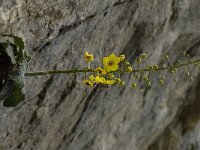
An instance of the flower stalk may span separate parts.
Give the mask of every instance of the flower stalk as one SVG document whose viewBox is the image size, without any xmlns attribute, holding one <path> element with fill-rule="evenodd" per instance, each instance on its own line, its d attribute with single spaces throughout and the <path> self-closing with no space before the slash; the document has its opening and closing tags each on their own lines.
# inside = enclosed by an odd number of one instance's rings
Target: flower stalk
<svg viewBox="0 0 200 150">
<path fill-rule="evenodd" d="M 200 60 L 197 60 L 189 62 L 185 63 L 182 63 L 175 65 L 163 67 L 160 67 L 156 68 L 156 70 L 148 68 L 143 68 L 133 69 L 132 71 L 128 70 L 119 70 L 121 69 L 114 71 L 111 72 L 114 73 L 135 73 L 140 72 L 140 73 L 144 72 L 155 71 L 168 70 L 174 68 L 178 68 L 194 64 L 200 63 Z M 71 69 L 67 70 L 53 70 L 47 71 L 33 72 L 29 72 L 25 73 L 25 76 L 44 76 L 54 74 L 63 74 L 80 73 L 85 73 L 89 72 L 87 73 L 95 72 L 95 69 Z"/>
<path fill-rule="evenodd" d="M 138 68 L 133 68 L 129 62 L 126 59 L 125 55 L 116 56 L 115 54 L 111 54 L 102 58 L 102 67 L 98 66 L 95 68 L 92 66 L 91 68 L 91 63 L 94 59 L 94 58 L 93 54 L 86 52 L 85 51 L 84 58 L 85 62 L 87 63 L 87 67 L 82 69 L 78 69 L 58 70 L 43 71 L 37 72 L 29 72 L 25 73 L 25 76 L 45 76 L 53 74 L 67 74 L 84 73 L 85 75 L 83 82 L 86 86 L 91 87 L 92 87 L 98 84 L 101 85 L 108 87 L 109 85 L 113 85 L 118 84 L 123 86 L 127 84 L 121 79 L 121 74 L 133 73 L 136 80 L 136 74 L 138 75 L 137 79 L 139 79 L 144 80 L 146 85 L 151 88 L 152 84 L 152 83 L 150 79 L 150 73 L 153 72 L 158 72 L 162 71 L 163 72 L 166 70 L 172 73 L 174 73 L 181 67 L 188 66 L 188 67 L 193 64 L 196 66 L 200 66 L 200 60 L 188 61 L 185 63 L 172 64 L 170 60 L 168 55 L 164 57 L 164 59 L 169 61 L 169 65 L 162 65 L 158 66 L 158 65 L 147 66 L 144 68 L 140 68 L 140 64 L 148 58 L 147 54 L 142 54 L 136 61 L 138 65 Z M 163 74 L 163 78 L 159 79 L 160 84 L 163 86 L 165 78 Z M 132 84 L 132 88 L 136 88 L 137 86 L 135 82 Z M 188 73 L 189 75 L 189 69 L 188 71 L 187 75 Z"/>
</svg>

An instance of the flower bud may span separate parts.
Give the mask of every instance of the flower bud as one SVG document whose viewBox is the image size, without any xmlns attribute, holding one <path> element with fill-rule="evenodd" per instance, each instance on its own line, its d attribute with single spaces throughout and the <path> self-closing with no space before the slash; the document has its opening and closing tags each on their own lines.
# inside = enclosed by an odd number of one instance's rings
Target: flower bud
<svg viewBox="0 0 200 150">
<path fill-rule="evenodd" d="M 158 65 L 157 65 L 153 66 L 154 71 L 155 70 L 158 70 L 159 69 Z"/>
<path fill-rule="evenodd" d="M 147 58 L 147 54 L 145 53 L 144 52 L 141 56 L 142 59 L 146 59 Z"/>
<path fill-rule="evenodd" d="M 134 69 L 130 66 L 128 66 L 127 69 L 128 72 L 132 72 L 133 70 Z"/>
<path fill-rule="evenodd" d="M 134 74 L 135 78 L 140 78 L 140 74 L 135 74 L 135 76 Z"/>
<path fill-rule="evenodd" d="M 137 63 L 141 63 L 142 61 L 141 57 L 140 59 L 139 57 L 137 60 Z"/>
<path fill-rule="evenodd" d="M 115 83 L 121 83 L 121 79 L 119 78 L 115 78 Z"/>
<path fill-rule="evenodd" d="M 124 86 L 125 84 L 124 80 L 123 82 L 122 80 L 120 84 Z"/>
<path fill-rule="evenodd" d="M 137 84 L 136 83 L 132 83 L 132 88 L 136 88 L 137 86 Z"/>
<path fill-rule="evenodd" d="M 164 75 L 160 77 L 162 78 L 160 79 L 165 80 L 165 76 Z"/>
<path fill-rule="evenodd" d="M 164 80 L 160 79 L 159 82 L 162 86 L 164 84 Z"/>
<path fill-rule="evenodd" d="M 127 61 L 125 61 L 125 65 L 129 66 L 131 64 Z"/>
<path fill-rule="evenodd" d="M 186 75 L 188 78 L 190 76 L 190 72 L 187 72 Z"/>
<path fill-rule="evenodd" d="M 119 56 L 120 60 L 123 61 L 125 60 L 125 54 L 124 56 L 123 54 Z"/>
<path fill-rule="evenodd" d="M 148 82 L 147 86 L 150 87 L 152 86 L 152 83 L 150 82 Z"/>
<path fill-rule="evenodd" d="M 144 75 L 143 78 L 145 81 L 148 81 L 148 76 L 146 75 Z"/>
</svg>

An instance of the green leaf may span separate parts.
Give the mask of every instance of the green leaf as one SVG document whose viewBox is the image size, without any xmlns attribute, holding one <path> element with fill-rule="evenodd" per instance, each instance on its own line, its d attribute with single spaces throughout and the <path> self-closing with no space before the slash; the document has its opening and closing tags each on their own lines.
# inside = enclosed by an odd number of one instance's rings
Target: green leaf
<svg viewBox="0 0 200 150">
<path fill-rule="evenodd" d="M 21 102 L 25 100 L 25 93 L 24 86 L 25 82 L 24 71 L 23 66 L 20 66 L 17 70 L 13 69 L 9 74 L 9 78 L 8 80 L 0 92 L 0 97 L 3 101 L 4 99 L 3 105 L 6 107 L 13 107 L 20 103 Z"/>
<path fill-rule="evenodd" d="M 3 41 L 8 41 L 14 44 L 21 50 L 22 50 L 26 47 L 25 46 L 23 39 L 17 36 L 11 35 L 0 35 L 0 42 Z M 11 42 L 12 41 L 11 38 L 15 41 L 13 42 L 15 43 Z"/>
<path fill-rule="evenodd" d="M 0 92 L 0 100 L 4 100 L 2 104 L 6 107 L 13 107 L 17 105 L 21 102 L 25 100 L 25 92 L 24 88 L 25 80 L 24 75 L 26 71 L 27 66 L 28 56 L 24 51 L 25 44 L 24 43 L 22 38 L 16 36 L 8 35 L 0 35 L 0 44 L 4 43 L 4 48 L 3 50 L 6 54 L 8 57 L 8 61 L 11 61 L 12 65 L 6 75 L 8 80 L 7 81 L 3 87 Z M 1 68 L 4 69 L 6 68 Z M 1 76 L 1 71 L 0 74 Z"/>
<path fill-rule="evenodd" d="M 23 39 L 17 36 L 12 36 L 17 47 L 19 47 L 19 50 L 23 50 L 25 47 L 25 45 Z"/>
<path fill-rule="evenodd" d="M 25 95 L 22 91 L 22 88 L 18 86 L 20 85 L 14 83 L 12 92 L 10 96 L 4 100 L 3 105 L 6 107 L 13 107 L 17 105 L 21 102 L 25 100 Z"/>
</svg>

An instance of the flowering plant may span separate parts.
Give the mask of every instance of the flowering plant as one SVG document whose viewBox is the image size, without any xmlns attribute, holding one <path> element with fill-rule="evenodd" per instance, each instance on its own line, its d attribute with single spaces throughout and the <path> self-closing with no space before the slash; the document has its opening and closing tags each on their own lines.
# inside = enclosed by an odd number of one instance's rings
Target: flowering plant
<svg viewBox="0 0 200 150">
<path fill-rule="evenodd" d="M 164 85 L 165 81 L 165 74 L 162 73 L 165 71 L 172 73 L 176 73 L 179 68 L 183 67 L 187 67 L 185 74 L 188 78 L 190 75 L 190 71 L 189 69 L 190 65 L 194 65 L 200 69 L 200 60 L 192 60 L 190 59 L 186 62 L 177 61 L 179 62 L 172 64 L 168 55 L 164 56 L 162 60 L 165 63 L 162 65 L 150 65 L 143 67 L 139 65 L 148 59 L 148 55 L 145 53 L 141 54 L 136 60 L 137 67 L 135 69 L 126 59 L 126 55 L 122 54 L 118 56 L 114 54 L 111 54 L 102 58 L 101 64 L 98 66 L 92 66 L 92 62 L 95 58 L 90 52 L 85 52 L 83 57 L 86 63 L 87 63 L 87 67 L 80 69 L 56 70 L 45 71 L 33 72 L 26 72 L 27 65 L 30 58 L 24 51 L 24 43 L 22 39 L 18 37 L 14 36 L 0 36 L 0 92 L 0 98 L 3 102 L 4 106 L 9 107 L 17 106 L 16 105 L 25 100 L 25 92 L 24 88 L 25 82 L 25 76 L 39 76 L 55 74 L 85 73 L 85 78 L 82 83 L 89 87 L 93 87 L 97 85 L 102 85 L 106 87 L 113 85 L 125 85 L 125 81 L 122 79 L 121 75 L 126 73 L 133 74 L 134 78 L 140 82 L 141 80 L 145 81 L 146 85 L 150 87 L 152 84 L 150 77 L 151 72 L 159 72 L 159 80 L 158 80 L 161 85 Z M 132 88 L 137 88 L 137 83 L 136 81 L 132 83 Z M 183 55 L 188 58 L 190 58 L 190 55 L 183 51 Z"/>
</svg>

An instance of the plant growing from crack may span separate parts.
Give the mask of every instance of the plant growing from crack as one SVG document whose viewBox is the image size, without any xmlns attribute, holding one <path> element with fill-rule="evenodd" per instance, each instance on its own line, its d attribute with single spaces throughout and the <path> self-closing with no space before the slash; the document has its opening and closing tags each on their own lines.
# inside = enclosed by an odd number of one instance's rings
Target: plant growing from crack
<svg viewBox="0 0 200 150">
<path fill-rule="evenodd" d="M 200 68 L 200 60 L 195 60 L 184 62 L 178 61 L 178 63 L 172 64 L 170 60 L 168 55 L 164 56 L 162 60 L 164 62 L 168 62 L 169 65 L 164 64 L 164 65 L 157 66 L 159 65 L 149 65 L 143 68 L 139 67 L 141 63 L 143 63 L 148 57 L 149 56 L 145 53 L 141 54 L 141 55 L 136 61 L 138 67 L 135 69 L 131 65 L 126 59 L 126 56 L 122 54 L 123 55 L 116 56 L 115 54 L 111 54 L 108 56 L 102 58 L 102 62 L 101 65 L 93 68 L 91 68 L 91 63 L 94 59 L 94 58 L 93 54 L 86 52 L 85 51 L 84 58 L 84 59 L 87 63 L 87 67 L 80 69 L 57 70 L 46 71 L 36 72 L 29 72 L 25 73 L 25 76 L 38 76 L 54 74 L 60 74 L 81 73 L 85 73 L 85 78 L 86 78 L 83 82 L 86 86 L 92 87 L 96 85 L 114 85 L 118 84 L 123 85 L 126 83 L 122 80 L 121 75 L 122 74 L 134 74 L 132 75 L 136 78 L 135 79 L 146 81 L 145 82 L 147 86 L 151 86 L 153 84 L 150 80 L 150 76 L 152 72 L 159 72 L 160 75 L 159 82 L 162 86 L 164 83 L 166 78 L 164 74 L 164 71 L 166 71 L 173 74 L 177 72 L 179 68 L 186 67 L 188 68 L 188 69 L 185 75 L 189 77 L 190 76 L 189 67 L 192 65 L 194 65 Z M 137 83 L 133 82 L 131 87 L 136 88 L 137 87 Z M 189 56 L 185 51 L 183 54 Z"/>
<path fill-rule="evenodd" d="M 0 36 L 0 100 L 3 101 L 3 105 L 7 107 L 11 107 L 15 106 L 21 102 L 25 100 L 25 92 L 24 88 L 25 82 L 25 76 L 41 76 L 55 74 L 59 74 L 84 73 L 86 78 L 82 81 L 86 86 L 91 87 L 98 85 L 107 87 L 113 85 L 125 85 L 125 82 L 122 78 L 122 74 L 133 74 L 134 80 L 140 82 L 144 81 L 148 87 L 152 86 L 151 77 L 151 72 L 158 72 L 160 76 L 158 80 L 162 86 L 165 82 L 166 78 L 164 74 L 165 70 L 171 73 L 176 73 L 178 69 L 183 67 L 187 67 L 186 76 L 190 76 L 189 68 L 192 64 L 200 68 L 200 60 L 193 60 L 189 59 L 187 62 L 183 62 L 179 61 L 176 63 L 172 64 L 168 55 L 164 56 L 162 60 L 163 65 L 149 65 L 145 67 L 141 67 L 139 66 L 147 60 L 148 56 L 146 53 L 141 54 L 136 61 L 137 67 L 135 68 L 126 60 L 126 56 L 122 54 L 118 56 L 111 54 L 102 58 L 102 63 L 98 66 L 92 66 L 92 61 L 95 59 L 92 53 L 85 52 L 84 57 L 83 57 L 87 64 L 87 66 L 83 68 L 79 69 L 55 70 L 46 71 L 30 72 L 26 72 L 26 71 L 30 57 L 24 52 L 24 43 L 22 39 L 16 36 Z M 132 88 L 136 88 L 138 83 L 134 82 L 132 84 Z M 184 51 L 184 55 L 188 58 L 191 57 Z"/>
</svg>

